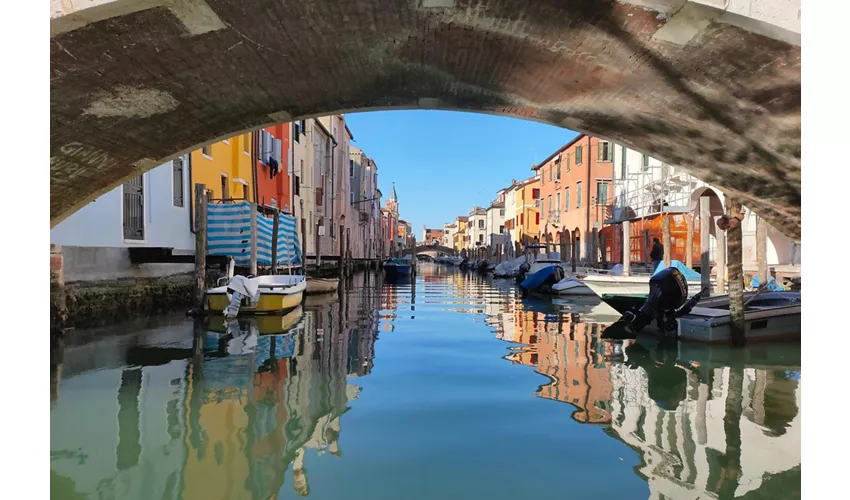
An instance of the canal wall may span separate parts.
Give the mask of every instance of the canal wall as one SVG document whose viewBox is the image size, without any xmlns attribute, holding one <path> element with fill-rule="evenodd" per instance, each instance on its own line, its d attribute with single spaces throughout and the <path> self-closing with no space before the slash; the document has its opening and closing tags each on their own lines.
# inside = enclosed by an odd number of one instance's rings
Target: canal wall
<svg viewBox="0 0 850 500">
<path fill-rule="evenodd" d="M 134 316 L 144 315 L 189 308 L 193 303 L 195 281 L 191 264 L 132 264 L 119 249 L 51 246 L 50 265 L 50 306 L 51 330 L 60 330 L 70 327 L 82 327 L 97 326 Z M 208 285 L 212 285 L 221 273 L 210 269 L 207 274 Z"/>
</svg>

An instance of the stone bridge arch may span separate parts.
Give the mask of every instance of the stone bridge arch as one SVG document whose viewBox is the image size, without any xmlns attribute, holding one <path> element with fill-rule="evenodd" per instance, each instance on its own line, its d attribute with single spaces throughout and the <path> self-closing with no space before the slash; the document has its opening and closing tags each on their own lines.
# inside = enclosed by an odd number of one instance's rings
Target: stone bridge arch
<svg viewBox="0 0 850 500">
<path fill-rule="evenodd" d="M 431 257 L 446 256 L 456 256 L 457 252 L 455 249 L 438 245 L 416 245 L 416 255 L 423 254 L 430 255 Z M 403 253 L 412 253 L 412 249 L 408 249 Z"/>
<path fill-rule="evenodd" d="M 274 123 L 339 112 L 385 109 L 447 109 L 497 114 L 539 121 L 607 138 L 684 168 L 741 200 L 791 237 L 800 237 L 800 0 L 528 0 L 520 3 L 495 0 L 320 0 L 293 2 L 268 0 L 51 0 L 51 226 L 123 181 L 180 154 L 220 139 Z"/>
</svg>

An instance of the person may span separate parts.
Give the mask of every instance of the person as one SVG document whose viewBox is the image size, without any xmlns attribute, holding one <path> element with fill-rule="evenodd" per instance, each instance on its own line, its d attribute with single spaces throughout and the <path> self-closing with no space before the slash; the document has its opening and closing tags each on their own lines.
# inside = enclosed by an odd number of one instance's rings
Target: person
<svg viewBox="0 0 850 500">
<path fill-rule="evenodd" d="M 652 271 L 654 272 L 657 268 L 658 264 L 663 260 L 664 256 L 664 251 L 663 246 L 657 237 L 653 239 L 653 246 L 650 254 L 650 258 L 652 262 Z"/>
</svg>

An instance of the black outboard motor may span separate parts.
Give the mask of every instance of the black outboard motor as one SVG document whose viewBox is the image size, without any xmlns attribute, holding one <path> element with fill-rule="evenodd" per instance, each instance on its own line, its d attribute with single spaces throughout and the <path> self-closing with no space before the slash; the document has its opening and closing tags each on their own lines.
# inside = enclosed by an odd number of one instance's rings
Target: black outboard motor
<svg viewBox="0 0 850 500">
<path fill-rule="evenodd" d="M 635 332 L 639 332 L 654 319 L 657 321 L 657 326 L 662 336 L 667 336 L 669 331 L 674 336 L 678 333 L 676 318 L 688 313 L 700 299 L 700 293 L 687 300 L 688 288 L 687 281 L 679 269 L 673 267 L 669 267 L 653 275 L 650 280 L 650 289 L 647 299 L 640 309 L 626 312 L 612 327 L 627 328 Z"/>
</svg>

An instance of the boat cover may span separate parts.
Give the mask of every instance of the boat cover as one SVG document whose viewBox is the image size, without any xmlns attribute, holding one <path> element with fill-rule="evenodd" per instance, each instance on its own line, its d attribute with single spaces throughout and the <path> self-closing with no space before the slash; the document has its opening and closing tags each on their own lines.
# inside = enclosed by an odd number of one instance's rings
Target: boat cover
<svg viewBox="0 0 850 500">
<path fill-rule="evenodd" d="M 526 260 L 525 256 L 522 256 L 515 259 L 508 261 L 500 263 L 495 267 L 494 274 L 498 276 L 512 275 L 517 273 L 520 267 Z"/>
<path fill-rule="evenodd" d="M 556 272 L 557 268 L 556 266 L 548 266 L 535 273 L 530 275 L 521 283 L 521 287 L 528 290 L 532 290 L 535 289 L 545 282 L 552 274 Z"/>
<path fill-rule="evenodd" d="M 674 267 L 681 271 L 687 281 L 701 281 L 701 275 L 689 268 L 678 260 L 672 260 L 670 267 Z M 666 268 L 663 261 L 658 263 L 658 264 L 653 273 L 653 276 Z"/>
</svg>

